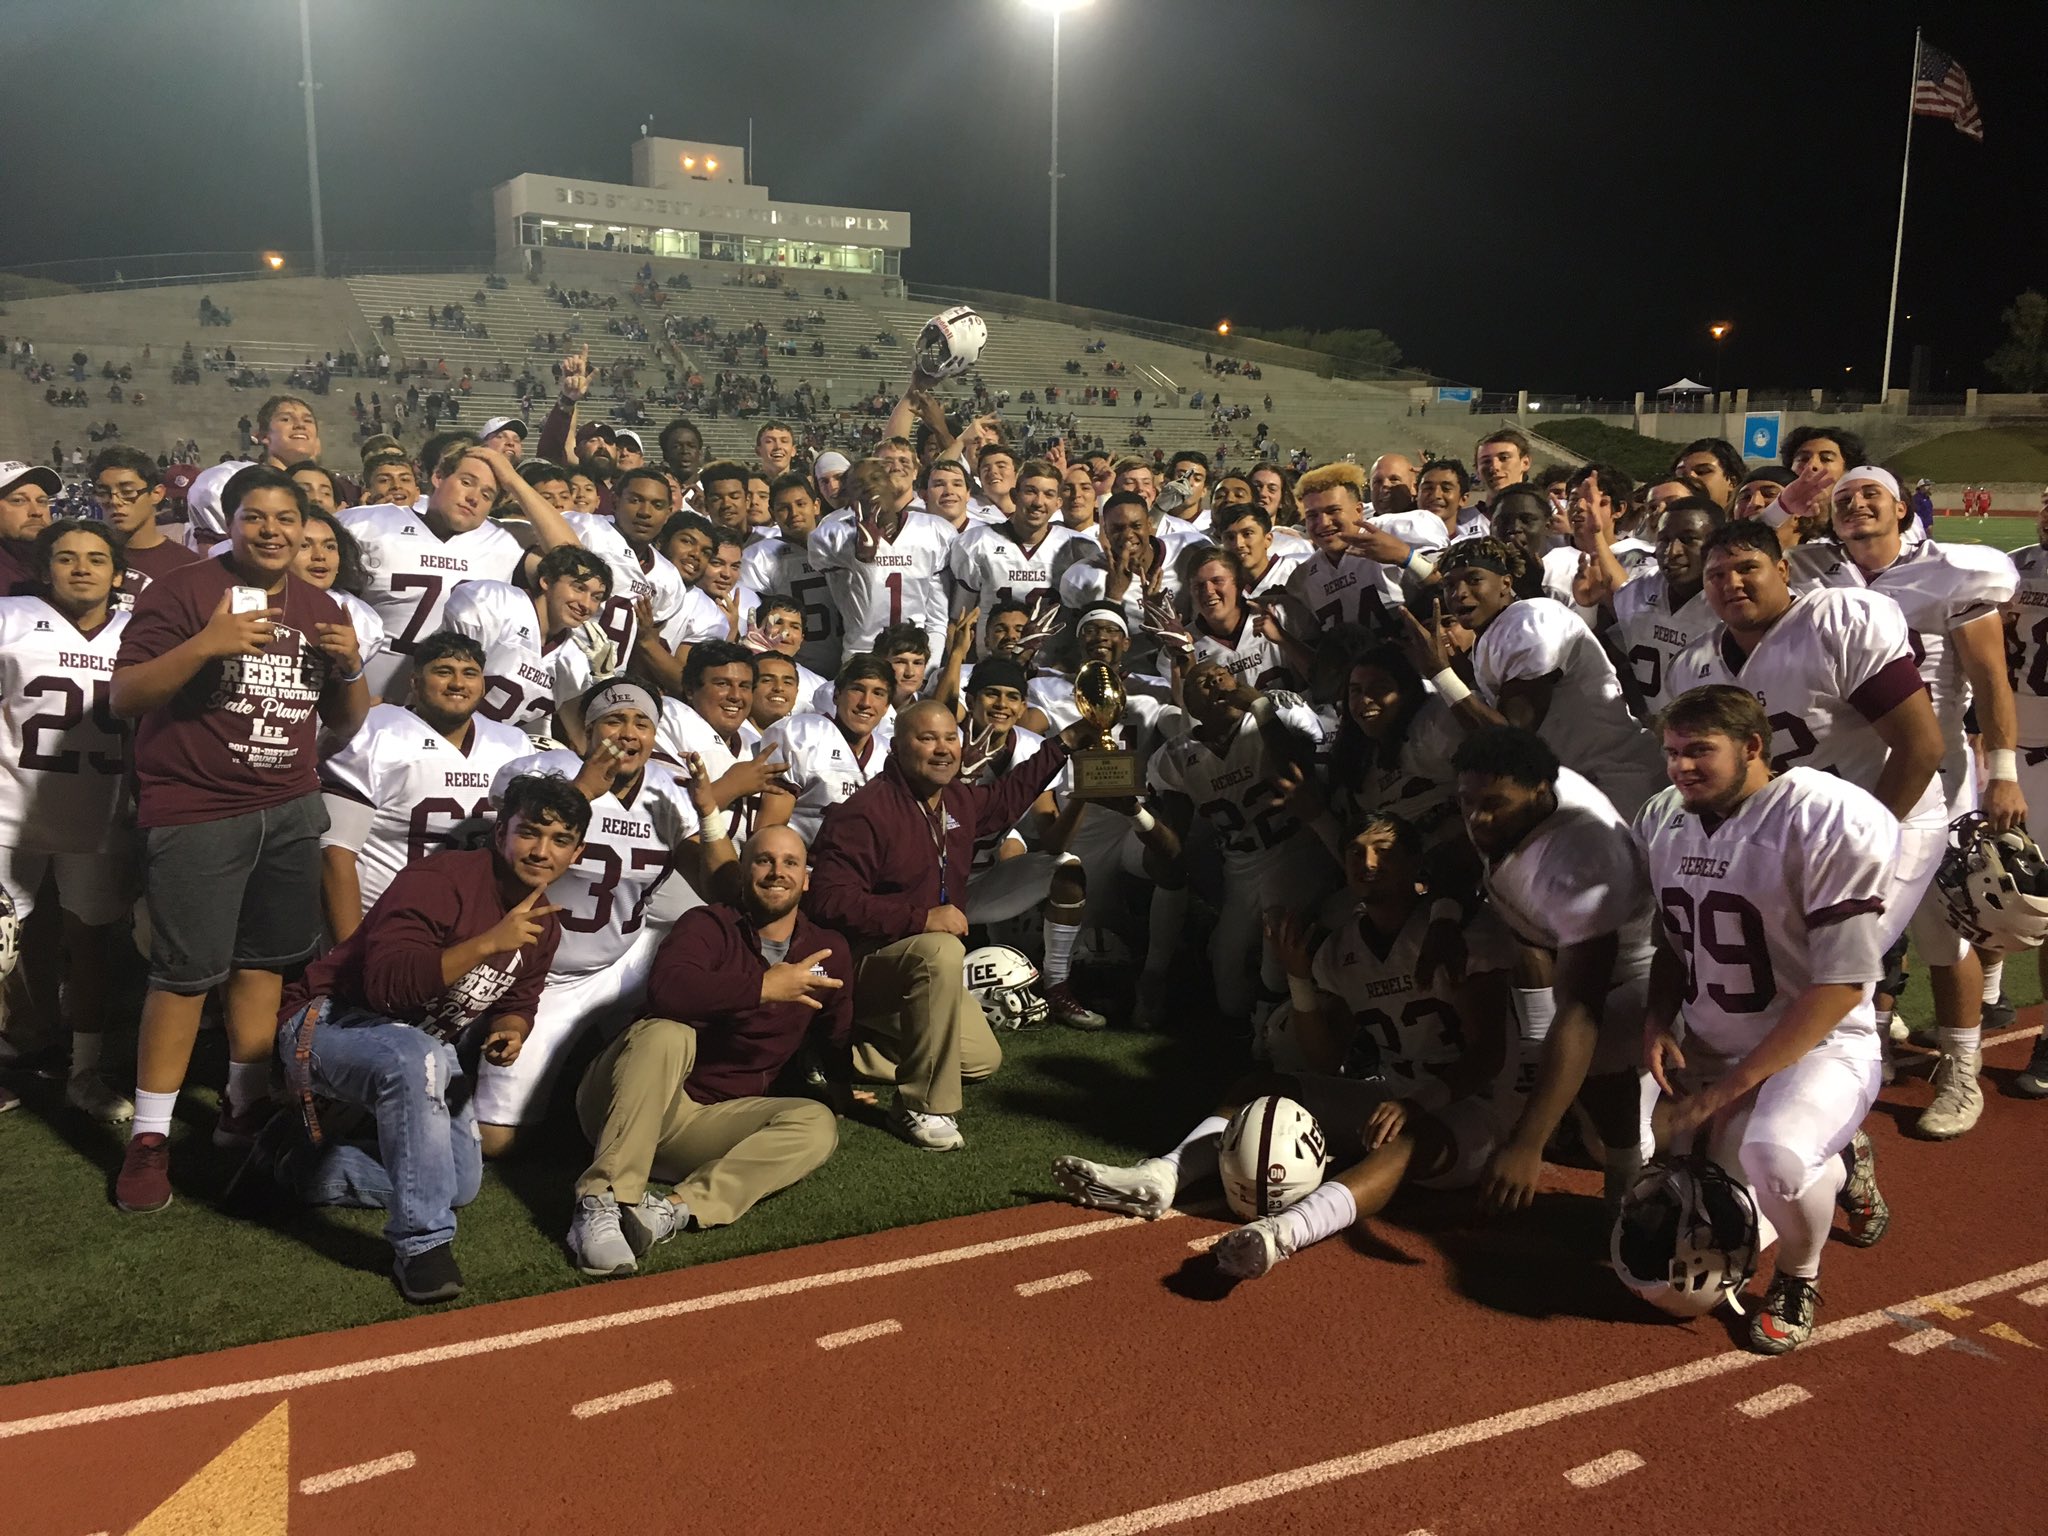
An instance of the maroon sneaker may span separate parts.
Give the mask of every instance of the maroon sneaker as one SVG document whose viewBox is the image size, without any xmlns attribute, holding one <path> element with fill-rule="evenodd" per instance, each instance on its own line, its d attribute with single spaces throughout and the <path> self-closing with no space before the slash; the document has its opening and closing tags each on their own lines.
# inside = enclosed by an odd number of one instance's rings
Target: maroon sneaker
<svg viewBox="0 0 2048 1536">
<path fill-rule="evenodd" d="M 254 1145 L 258 1134 L 277 1113 L 276 1103 L 264 1097 L 237 1113 L 224 1093 L 220 1113 L 212 1135 L 213 1145 L 226 1149 L 246 1149 Z"/>
<path fill-rule="evenodd" d="M 168 1206 L 173 1198 L 168 1174 L 169 1158 L 167 1137 L 160 1133 L 140 1133 L 128 1141 L 122 1167 L 115 1184 L 115 1200 L 120 1209 L 133 1213 L 156 1212 Z"/>
<path fill-rule="evenodd" d="M 1072 990 L 1070 984 L 1062 983 L 1046 987 L 1043 992 L 1054 1020 L 1065 1027 L 1085 1031 L 1098 1031 L 1106 1028 L 1108 1021 L 1103 1015 L 1082 1003 Z"/>
</svg>

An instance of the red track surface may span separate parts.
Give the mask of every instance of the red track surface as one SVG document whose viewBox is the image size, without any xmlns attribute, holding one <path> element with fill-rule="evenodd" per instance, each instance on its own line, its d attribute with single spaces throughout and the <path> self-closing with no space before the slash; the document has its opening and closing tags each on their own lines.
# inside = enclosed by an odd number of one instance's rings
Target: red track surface
<svg viewBox="0 0 2048 1536">
<path fill-rule="evenodd" d="M 1215 1219 L 1115 1222 L 1047 1204 L 464 1312 L 0 1390 L 0 1478 L 8 1533 L 125 1532 L 282 1401 L 289 1403 L 290 1530 L 541 1532 L 1058 1532 L 1075 1531 L 1558 1533 L 1669 1528 L 1992 1535 L 2048 1527 L 2048 1346 L 2048 1300 L 2048 1237 L 2039 1184 L 2048 1108 L 1998 1094 L 2031 1042 L 1991 1049 L 1991 1100 L 1978 1130 L 1951 1146 L 1908 1142 L 1882 1109 L 1871 1124 L 1895 1224 L 1877 1250 L 1829 1249 L 1822 1339 L 1781 1361 L 1747 1355 L 1720 1320 L 1673 1326 L 1644 1311 L 1568 1244 L 1591 1239 L 1591 1175 L 1568 1174 L 1525 1224 L 1472 1228 L 1454 1201 L 1409 1208 L 1362 1243 L 1333 1240 L 1226 1295 L 1190 1243 L 1224 1229 Z M 320 1493 L 302 1482 L 402 1453 L 414 1463 Z M 1596 1486 L 1575 1486 L 1566 1472 L 1621 1451 L 1643 1463 Z M 338 1381 L 275 1381 L 278 1376 L 383 1360 L 388 1367 Z M 1809 1394 L 1761 1418 L 1736 1406 L 1783 1387 Z M 137 1399 L 213 1388 L 217 1400 L 136 1405 Z M 1945 1312 L 1916 1300 L 1989 1281 Z M 826 1349 L 819 1338 L 885 1323 L 898 1327 Z M 1887 1094 L 1887 1108 L 1925 1103 L 1917 1080 Z M 436 1349 L 467 1354 L 388 1368 L 392 1356 Z M 1088 1277 L 1025 1296 L 1016 1287 L 1079 1271 Z M 268 1530 L 245 1514 L 193 1529 Z M 592 1413 L 591 1401 L 642 1388 L 642 1399 Z"/>
</svg>

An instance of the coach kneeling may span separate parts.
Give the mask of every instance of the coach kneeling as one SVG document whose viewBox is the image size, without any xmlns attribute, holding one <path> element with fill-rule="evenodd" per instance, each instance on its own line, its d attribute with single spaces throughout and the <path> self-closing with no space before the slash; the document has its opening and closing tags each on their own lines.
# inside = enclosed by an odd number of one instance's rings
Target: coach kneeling
<svg viewBox="0 0 2048 1536">
<path fill-rule="evenodd" d="M 885 771 L 826 813 L 814 847 L 807 910 L 819 921 L 849 936 L 859 958 L 855 991 L 855 1068 L 862 1077 L 897 1083 L 897 1095 L 888 1119 L 891 1130 L 916 1147 L 943 1152 L 965 1145 L 955 1118 L 963 1105 L 961 1082 L 989 1077 L 1001 1063 L 1001 1050 L 964 978 L 967 888 L 975 845 L 1011 829 L 1068 762 L 1069 749 L 1100 734 L 1085 723 L 1070 727 L 1023 763 L 986 786 L 960 782 L 961 737 L 950 709 L 925 700 L 900 712 Z"/>
<path fill-rule="evenodd" d="M 838 1145 L 835 1115 L 815 1099 L 764 1096 L 815 1025 L 823 1032 L 843 1083 L 852 1031 L 852 963 L 845 939 L 808 921 L 798 907 L 806 887 L 806 845 L 791 828 L 778 826 L 757 831 L 740 857 L 740 906 L 709 905 L 686 912 L 658 948 L 648 983 L 647 1012 L 594 1061 L 578 1090 L 577 1113 L 597 1153 L 577 1185 L 577 1210 L 567 1239 L 572 1258 L 583 1273 L 613 1277 L 634 1272 L 640 1254 L 692 1223 L 699 1229 L 731 1223 L 766 1196 L 793 1184 L 821 1165 Z M 676 1184 L 666 1199 L 645 1189 L 649 1177 Z"/>
</svg>

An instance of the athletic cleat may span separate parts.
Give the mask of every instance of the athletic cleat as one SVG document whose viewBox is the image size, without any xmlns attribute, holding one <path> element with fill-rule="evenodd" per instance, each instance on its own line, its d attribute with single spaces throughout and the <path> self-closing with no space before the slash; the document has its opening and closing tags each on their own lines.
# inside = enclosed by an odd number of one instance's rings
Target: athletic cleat
<svg viewBox="0 0 2048 1536">
<path fill-rule="evenodd" d="M 964 1148 L 965 1140 L 953 1116 L 916 1111 L 899 1102 L 890 1109 L 887 1118 L 887 1128 L 901 1139 L 921 1149 L 942 1152 Z"/>
<path fill-rule="evenodd" d="M 1910 1037 L 1910 1027 L 1904 1019 L 1894 1014 L 1887 1023 L 1886 1034 L 1891 1043 L 1905 1043 Z"/>
<path fill-rule="evenodd" d="M 1846 1150 L 1849 1162 L 1849 1174 L 1837 1197 L 1837 1205 L 1849 1217 L 1844 1241 L 1863 1249 L 1874 1245 L 1885 1235 L 1890 1219 L 1889 1206 L 1876 1184 L 1874 1148 L 1867 1134 L 1859 1129 Z"/>
<path fill-rule="evenodd" d="M 123 1164 L 114 1186 L 115 1200 L 119 1208 L 130 1213 L 150 1213 L 162 1210 L 172 1202 L 173 1196 L 168 1174 L 169 1160 L 167 1137 L 160 1133 L 143 1133 L 131 1137 L 125 1150 Z"/>
<path fill-rule="evenodd" d="M 96 1070 L 87 1070 L 69 1075 L 64 1096 L 68 1104 L 104 1124 L 122 1124 L 133 1120 L 134 1106 L 131 1101 L 109 1086 Z"/>
<path fill-rule="evenodd" d="M 1933 1072 L 1934 1100 L 1920 1116 L 1916 1124 L 1917 1134 L 1928 1139 L 1952 1139 L 1969 1131 L 1977 1122 L 1983 1112 L 1984 1098 L 1978 1074 L 1979 1062 L 1975 1056 L 1965 1058 L 1943 1054 Z"/>
<path fill-rule="evenodd" d="M 268 1098 L 261 1099 L 237 1112 L 224 1093 L 221 1108 L 212 1136 L 213 1146 L 225 1149 L 246 1149 L 254 1144 L 258 1135 L 278 1111 L 276 1104 Z"/>
<path fill-rule="evenodd" d="M 464 1283 L 450 1242 L 411 1256 L 397 1255 L 394 1261 L 394 1278 L 403 1297 L 414 1304 L 431 1304 L 453 1299 L 461 1293 Z"/>
<path fill-rule="evenodd" d="M 2016 1018 L 2016 1008 L 2002 992 L 1995 1001 L 1982 1004 L 1981 1029 L 1986 1032 L 2005 1030 L 2013 1026 Z"/>
<path fill-rule="evenodd" d="M 1821 1301 L 1816 1281 L 1774 1273 L 1762 1306 L 1753 1319 L 1748 1338 L 1749 1348 L 1766 1355 L 1783 1355 L 1804 1343 L 1814 1331 L 1817 1311 Z"/>
<path fill-rule="evenodd" d="M 580 1195 L 566 1241 L 574 1264 L 583 1274 L 604 1277 L 615 1277 L 633 1274 L 637 1268 L 636 1256 L 622 1229 L 620 1210 L 612 1193 Z"/>
<path fill-rule="evenodd" d="M 1065 982 L 1043 988 L 1043 994 L 1054 1021 L 1066 1027 L 1083 1031 L 1099 1031 L 1106 1028 L 1108 1022 L 1105 1016 L 1083 1004 L 1073 992 L 1070 984 Z"/>
<path fill-rule="evenodd" d="M 2037 1039 L 2027 1066 L 2014 1078 L 2013 1090 L 2021 1096 L 2034 1099 L 2048 1098 L 2048 1031 Z"/>
<path fill-rule="evenodd" d="M 1264 1217 L 1233 1230 L 1220 1239 L 1211 1250 L 1220 1269 L 1228 1276 L 1242 1280 L 1261 1277 L 1289 1255 L 1281 1243 L 1277 1218 Z"/>
<path fill-rule="evenodd" d="M 1104 1165 L 1073 1156 L 1060 1156 L 1052 1162 L 1052 1174 L 1062 1193 L 1079 1206 L 1154 1220 L 1170 1211 L 1177 1189 L 1177 1173 L 1163 1159 L 1151 1158 L 1129 1166 Z"/>
<path fill-rule="evenodd" d="M 1140 973 L 1135 985 L 1132 1013 L 1131 1028 L 1140 1031 L 1163 1031 L 1168 1027 L 1169 979 L 1166 975 L 1145 971 Z"/>
<path fill-rule="evenodd" d="M 618 1208 L 619 1225 L 635 1257 L 643 1255 L 654 1246 L 667 1241 L 687 1226 L 688 1212 L 686 1207 L 651 1191 L 645 1191 L 636 1206 Z"/>
</svg>

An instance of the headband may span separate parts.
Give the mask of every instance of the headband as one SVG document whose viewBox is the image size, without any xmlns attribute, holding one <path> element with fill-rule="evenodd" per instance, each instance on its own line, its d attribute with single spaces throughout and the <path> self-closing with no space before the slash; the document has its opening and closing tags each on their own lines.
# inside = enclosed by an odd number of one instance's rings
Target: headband
<svg viewBox="0 0 2048 1536">
<path fill-rule="evenodd" d="M 1461 550 L 1454 543 L 1439 560 L 1439 570 L 1445 572 L 1457 568 L 1471 567 L 1489 570 L 1512 579 L 1512 573 L 1505 562 L 1489 552 L 1477 550 Z"/>
<path fill-rule="evenodd" d="M 1091 622 L 1099 622 L 1111 625 L 1129 637 L 1130 631 L 1128 620 L 1121 610 L 1113 606 L 1104 605 L 1085 610 L 1079 620 L 1079 624 L 1084 625 Z"/>
<path fill-rule="evenodd" d="M 1880 467 L 1866 465 L 1850 469 L 1830 488 L 1830 498 L 1840 495 L 1844 490 L 1861 483 L 1876 484 L 1883 488 L 1896 500 L 1901 499 L 1899 486 L 1894 476 Z"/>
<path fill-rule="evenodd" d="M 640 683 L 625 679 L 615 679 L 606 683 L 587 697 L 583 712 L 583 721 L 586 730 L 603 718 L 622 709 L 638 709 L 653 720 L 660 720 L 661 705 L 653 691 Z"/>
</svg>

